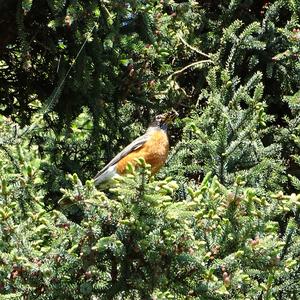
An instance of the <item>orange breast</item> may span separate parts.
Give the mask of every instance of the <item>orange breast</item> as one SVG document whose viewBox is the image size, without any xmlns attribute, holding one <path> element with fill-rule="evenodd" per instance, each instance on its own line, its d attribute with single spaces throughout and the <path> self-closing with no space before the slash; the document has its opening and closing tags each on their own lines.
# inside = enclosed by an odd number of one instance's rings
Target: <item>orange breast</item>
<svg viewBox="0 0 300 300">
<path fill-rule="evenodd" d="M 119 174 L 123 174 L 125 172 L 127 164 L 130 162 L 131 164 L 136 165 L 135 158 L 144 158 L 146 162 L 151 165 L 151 171 L 152 175 L 158 172 L 159 170 L 166 161 L 169 150 L 169 143 L 167 135 L 163 130 L 156 130 L 150 133 L 150 137 L 148 141 L 140 148 L 133 151 L 119 161 L 116 166 L 116 169 Z"/>
</svg>

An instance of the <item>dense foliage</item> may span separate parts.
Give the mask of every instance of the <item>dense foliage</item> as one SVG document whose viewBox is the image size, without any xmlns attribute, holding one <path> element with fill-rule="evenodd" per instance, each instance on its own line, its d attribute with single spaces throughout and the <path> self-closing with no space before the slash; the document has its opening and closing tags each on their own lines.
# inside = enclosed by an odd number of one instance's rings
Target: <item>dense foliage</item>
<svg viewBox="0 0 300 300">
<path fill-rule="evenodd" d="M 14 0 L 0 2 L 0 259 L 0 299 L 300 299 L 300 27 L 299 0 L 254 1 L 228 0 L 185 1 L 165 0 L 97 1 Z M 128 175 L 118 180 L 107 190 L 97 190 L 90 178 L 127 143 L 142 133 L 153 115 L 172 108 L 179 112 L 179 117 L 169 131 L 171 148 L 167 164 L 155 178 L 149 177 L 149 167 L 141 158 L 138 169 L 128 166 Z"/>
</svg>

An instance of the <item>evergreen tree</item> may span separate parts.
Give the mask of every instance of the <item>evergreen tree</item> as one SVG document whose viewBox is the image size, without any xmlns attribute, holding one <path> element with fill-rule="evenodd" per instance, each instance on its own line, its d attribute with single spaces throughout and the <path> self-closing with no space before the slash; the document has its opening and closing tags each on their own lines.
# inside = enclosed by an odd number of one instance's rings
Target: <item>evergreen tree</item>
<svg viewBox="0 0 300 300">
<path fill-rule="evenodd" d="M 299 44 L 299 0 L 253 1 L 187 0 L 139 1 L 46 1 L 22 1 L 0 2 L 0 30 L 0 53 L 0 232 L 0 299 L 287 299 L 298 299 L 300 295 L 299 258 L 300 191 Z M 125 145 L 143 131 L 152 115 L 173 107 L 181 115 L 170 130 L 171 150 L 167 164 L 155 178 L 150 177 L 149 166 L 141 158 L 136 169 L 128 165 L 128 174 L 115 182 L 109 190 L 98 191 L 89 179 Z"/>
</svg>

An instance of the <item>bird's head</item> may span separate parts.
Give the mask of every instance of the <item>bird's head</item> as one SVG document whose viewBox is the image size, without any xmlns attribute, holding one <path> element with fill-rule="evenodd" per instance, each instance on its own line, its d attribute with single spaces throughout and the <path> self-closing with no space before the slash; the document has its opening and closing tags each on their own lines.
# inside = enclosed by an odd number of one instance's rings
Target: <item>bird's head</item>
<svg viewBox="0 0 300 300">
<path fill-rule="evenodd" d="M 171 111 L 155 116 L 155 117 L 152 123 L 150 124 L 150 128 L 160 128 L 164 130 L 167 130 L 168 125 L 174 121 L 174 120 L 178 115 L 178 114 L 173 108 Z"/>
</svg>

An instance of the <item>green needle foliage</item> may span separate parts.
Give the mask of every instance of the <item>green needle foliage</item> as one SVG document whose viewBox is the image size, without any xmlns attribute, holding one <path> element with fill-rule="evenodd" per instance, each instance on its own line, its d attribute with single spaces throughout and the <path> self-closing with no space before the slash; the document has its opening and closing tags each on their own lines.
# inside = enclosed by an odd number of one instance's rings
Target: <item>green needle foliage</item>
<svg viewBox="0 0 300 300">
<path fill-rule="evenodd" d="M 278 189 L 286 181 L 284 165 L 280 157 L 281 146 L 277 143 L 265 144 L 263 139 L 268 135 L 269 130 L 265 125 L 273 119 L 266 114 L 266 105 L 262 99 L 264 88 L 261 82 L 262 76 L 260 72 L 255 74 L 243 85 L 239 84 L 239 78 L 231 79 L 227 70 L 221 70 L 218 66 L 210 70 L 207 80 L 209 87 L 201 92 L 200 98 L 207 98 L 206 106 L 202 109 L 197 107 L 191 116 L 183 120 L 184 125 L 182 141 L 176 145 L 171 156 L 172 162 L 167 170 L 182 180 L 186 178 L 193 178 L 198 181 L 208 172 L 212 170 L 218 177 L 222 184 L 231 185 L 237 175 L 242 176 L 249 186 L 270 190 Z"/>
<path fill-rule="evenodd" d="M 168 299 L 200 298 L 211 299 L 276 298 L 294 299 L 299 293 L 299 276 L 297 258 L 299 254 L 299 239 L 296 220 L 291 217 L 282 235 L 278 236 L 279 222 L 275 220 L 280 215 L 299 209 L 300 197 L 295 194 L 286 197 L 282 192 L 264 197 L 258 197 L 254 188 L 245 188 L 245 182 L 237 177 L 232 190 L 228 189 L 209 172 L 199 186 L 189 187 L 187 197 L 180 201 L 173 201 L 179 184 L 169 178 L 159 181 L 149 179 L 150 167 L 141 160 L 139 169 L 133 170 L 126 176 L 117 181 L 108 194 L 96 190 L 90 180 L 83 185 L 76 174 L 68 176 L 73 188 L 63 191 L 62 206 L 80 206 L 84 211 L 84 217 L 78 225 L 67 219 L 63 213 L 56 210 L 47 212 L 40 200 L 36 199 L 30 210 L 23 214 L 9 187 L 5 188 L 2 179 L 1 199 L 5 199 L 0 211 L 1 221 L 1 267 L 0 271 L 1 293 L 6 296 L 45 299 L 92 299 L 97 296 L 103 299 Z"/>
</svg>

